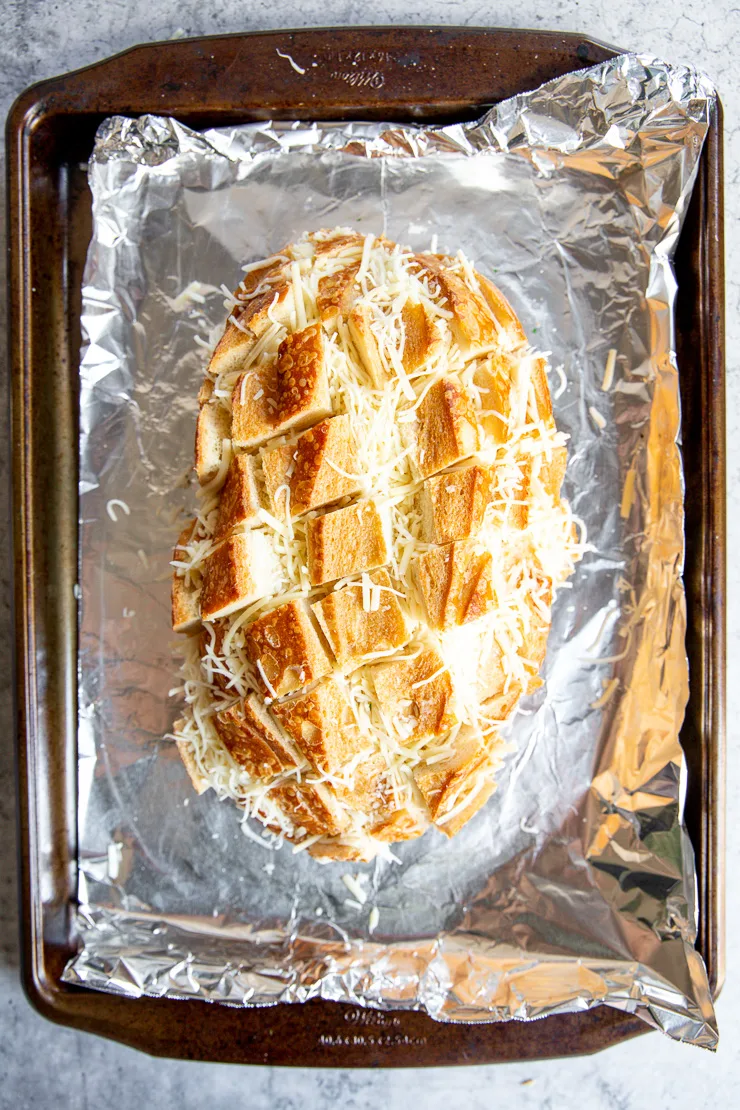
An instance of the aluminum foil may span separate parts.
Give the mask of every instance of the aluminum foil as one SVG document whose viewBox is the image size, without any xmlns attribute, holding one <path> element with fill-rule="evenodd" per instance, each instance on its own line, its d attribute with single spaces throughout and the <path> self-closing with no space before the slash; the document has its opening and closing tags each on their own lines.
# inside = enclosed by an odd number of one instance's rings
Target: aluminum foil
<svg viewBox="0 0 740 1110">
<path fill-rule="evenodd" d="M 678 379 L 673 340 L 673 254 L 714 103 L 714 90 L 702 74 L 650 58 L 625 55 L 500 104 L 479 122 L 435 129 L 381 124 L 257 124 L 196 133 L 171 118 L 108 119 L 100 129 L 90 167 L 95 223 L 84 281 L 80 416 L 79 953 L 65 972 L 66 980 L 121 994 L 195 997 L 241 1006 L 322 998 L 381 1008 L 422 1008 L 438 1020 L 476 1022 L 527 1019 L 604 1004 L 637 1014 L 675 1038 L 714 1048 L 717 1031 L 704 965 L 696 952 L 695 860 L 682 823 L 685 765 L 678 738 L 687 696 Z M 509 296 L 533 344 L 550 353 L 556 423 L 572 437 L 564 492 L 586 524 L 592 548 L 556 600 L 542 689 L 524 703 L 507 730 L 513 748 L 492 801 L 452 842 L 436 831 L 396 849 L 400 861 L 355 866 L 367 901 L 348 896 L 344 864 L 324 866 L 241 827 L 239 812 L 210 793 L 196 797 L 167 734 L 178 712 L 169 607 L 170 549 L 194 498 L 189 482 L 197 390 L 206 356 L 196 341 L 224 323 L 221 283 L 235 287 L 242 264 L 274 252 L 305 230 L 340 224 L 383 234 L 414 247 L 466 252 Z M 605 366 L 615 349 L 614 384 L 604 390 Z"/>
</svg>

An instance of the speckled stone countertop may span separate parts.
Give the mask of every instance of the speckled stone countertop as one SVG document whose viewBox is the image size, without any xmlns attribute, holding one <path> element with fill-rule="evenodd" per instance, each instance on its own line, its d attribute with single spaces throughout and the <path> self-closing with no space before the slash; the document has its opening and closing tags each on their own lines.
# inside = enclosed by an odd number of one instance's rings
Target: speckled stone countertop
<svg viewBox="0 0 740 1110">
<path fill-rule="evenodd" d="M 116 1108 L 249 1106 L 253 1110 L 326 1110 L 339 1104 L 346 1110 L 368 1107 L 400 1110 L 420 1098 L 426 1110 L 495 1107 L 612 1110 L 740 1106 L 740 854 L 740 832 L 732 816 L 740 807 L 739 758 L 740 683 L 728 682 L 728 923 L 727 982 L 718 1004 L 721 1044 L 715 1057 L 652 1033 L 593 1057 L 507 1066 L 395 1071 L 322 1071 L 239 1067 L 155 1060 L 108 1041 L 54 1026 L 35 1014 L 23 996 L 18 977 L 17 898 L 11 694 L 11 631 L 8 534 L 0 524 L 0 804 L 0 1108 Z M 472 0 L 428 0 L 423 6 L 401 0 L 377 0 L 371 8 L 355 0 L 307 0 L 299 7 L 284 0 L 208 0 L 5 0 L 0 6 L 0 108 L 4 117 L 17 94 L 31 83 L 87 64 L 135 44 L 184 32 L 190 36 L 284 27 L 398 23 L 517 27 L 574 31 L 632 50 L 647 51 L 676 62 L 691 62 L 704 69 L 718 87 L 725 108 L 725 183 L 726 203 L 729 538 L 730 552 L 736 551 L 740 529 L 740 371 L 738 305 L 740 298 L 740 71 L 733 47 L 740 39 L 740 11 L 736 0 L 683 0 L 680 4 L 647 3 L 643 0 L 504 0 L 485 4 Z M 740 661 L 740 563 L 729 559 L 729 676 Z M 0 521 L 8 520 L 8 433 L 0 433 Z"/>
</svg>

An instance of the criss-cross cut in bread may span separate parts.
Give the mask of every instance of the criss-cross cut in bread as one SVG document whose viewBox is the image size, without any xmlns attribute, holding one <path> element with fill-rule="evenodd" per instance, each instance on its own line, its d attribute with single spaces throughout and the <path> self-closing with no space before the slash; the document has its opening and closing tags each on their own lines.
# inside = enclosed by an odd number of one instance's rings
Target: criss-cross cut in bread
<svg viewBox="0 0 740 1110">
<path fill-rule="evenodd" d="M 290 334 L 281 342 L 274 360 L 255 365 L 237 379 L 232 395 L 232 412 L 231 433 L 233 445 L 240 449 L 255 448 L 275 436 L 302 429 L 330 415 L 332 410 L 324 353 L 324 340 L 320 325 L 313 324 L 298 332 Z"/>
<path fill-rule="evenodd" d="M 195 461 L 200 485 L 197 517 L 180 536 L 173 560 L 172 627 L 189 633 L 183 667 L 187 702 L 174 733 L 196 790 L 209 785 L 317 861 L 364 861 L 388 852 L 387 845 L 421 836 L 432 823 L 452 836 L 477 812 L 494 789 L 502 748 L 498 733 L 521 700 L 541 684 L 554 593 L 581 555 L 575 525 L 561 493 L 566 461 L 565 437 L 555 427 L 545 359 L 528 347 L 526 334 L 506 298 L 464 255 L 418 254 L 373 234 L 339 228 L 310 232 L 261 263 L 250 265 L 228 305 L 228 320 L 199 390 Z"/>
<path fill-rule="evenodd" d="M 367 581 L 361 581 L 330 592 L 321 600 L 311 606 L 341 670 L 348 673 L 373 657 L 400 648 L 410 639 L 413 630 L 398 601 L 397 593 L 387 572 L 381 568 L 369 575 Z"/>
<path fill-rule="evenodd" d="M 349 416 L 345 414 L 322 421 L 300 435 L 295 443 L 282 445 L 264 453 L 262 463 L 267 492 L 271 502 L 272 511 L 282 519 L 286 512 L 286 499 L 292 516 L 297 517 L 313 509 L 321 508 L 359 491 L 361 487 L 361 477 L 355 473 L 358 465 L 357 454 Z"/>
<path fill-rule="evenodd" d="M 387 523 L 374 501 L 364 500 L 307 521 L 307 548 L 309 577 L 313 585 L 319 585 L 380 567 L 388 562 L 390 555 L 387 533 Z"/>
<path fill-rule="evenodd" d="M 312 624 L 308 603 L 303 599 L 291 601 L 271 610 L 248 625 L 244 633 L 246 653 L 256 668 L 259 680 L 266 694 L 272 697 L 282 697 L 308 686 L 331 672 L 332 664 Z"/>
</svg>

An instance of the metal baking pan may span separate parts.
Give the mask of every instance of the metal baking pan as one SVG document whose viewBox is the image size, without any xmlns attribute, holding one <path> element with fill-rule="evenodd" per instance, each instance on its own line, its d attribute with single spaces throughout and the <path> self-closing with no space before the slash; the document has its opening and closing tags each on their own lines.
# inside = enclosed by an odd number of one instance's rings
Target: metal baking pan
<svg viewBox="0 0 740 1110">
<path fill-rule="evenodd" d="M 477 117 L 493 103 L 564 73 L 598 63 L 617 51 L 574 35 L 520 31 L 393 27 L 271 32 L 146 45 L 27 90 L 15 103 L 7 122 L 11 264 L 10 296 L 14 509 L 17 727 L 24 985 L 32 1004 L 51 1020 L 106 1036 L 159 1055 L 227 1062 L 333 1066 L 409 1066 L 497 1062 L 589 1053 L 647 1030 L 641 1019 L 602 1007 L 527 1023 L 473 1025 L 437 1023 L 421 1013 L 364 1011 L 328 1001 L 243 1010 L 193 1001 L 121 998 L 61 983 L 62 968 L 75 950 L 76 842 L 76 644 L 78 372 L 81 275 L 90 235 L 91 206 L 84 168 L 99 121 L 112 114 L 168 113 L 197 128 L 271 118 L 374 119 L 446 122 Z M 689 766 L 686 818 L 697 856 L 700 918 L 698 943 L 715 994 L 723 979 L 723 818 L 725 670 L 725 501 L 723 311 L 722 118 L 720 109 L 709 132 L 678 252 L 677 346 L 681 372 L 682 438 L 686 476 L 686 581 L 691 695 L 681 736 Z M 307 80 L 278 58 L 276 51 L 320 59 Z"/>
</svg>

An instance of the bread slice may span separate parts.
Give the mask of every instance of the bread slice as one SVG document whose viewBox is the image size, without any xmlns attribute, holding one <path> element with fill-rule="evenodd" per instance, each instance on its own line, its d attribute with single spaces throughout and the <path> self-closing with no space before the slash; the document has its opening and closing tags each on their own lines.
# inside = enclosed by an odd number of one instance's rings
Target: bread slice
<svg viewBox="0 0 740 1110">
<path fill-rule="evenodd" d="M 481 390 L 482 410 L 478 417 L 483 432 L 498 444 L 505 444 L 516 430 L 519 435 L 525 425 L 543 424 L 549 428 L 555 428 L 544 357 L 522 356 L 521 352 L 499 349 L 474 363 L 473 384 Z"/>
<path fill-rule="evenodd" d="M 390 560 L 387 518 L 372 500 L 364 500 L 316 518 L 309 519 L 307 523 L 307 550 L 309 574 L 312 585 L 318 585 L 380 567 Z"/>
<path fill-rule="evenodd" d="M 316 304 L 323 326 L 330 331 L 334 330 L 341 319 L 349 315 L 352 305 L 361 292 L 355 281 L 360 266 L 359 262 L 322 277 L 318 281 Z"/>
<path fill-rule="evenodd" d="M 480 446 L 479 428 L 472 400 L 459 379 L 451 375 L 440 379 L 431 386 L 417 409 L 417 420 L 409 426 L 414 439 L 414 450 L 412 462 L 419 477 L 425 478 L 469 457 L 477 452 Z"/>
<path fill-rule="evenodd" d="M 223 455 L 223 440 L 231 435 L 231 418 L 226 408 L 217 401 L 209 401 L 200 408 L 196 425 L 195 452 L 195 467 L 199 482 L 203 485 L 211 481 L 215 476 L 220 468 Z"/>
<path fill-rule="evenodd" d="M 200 601 L 202 619 L 211 621 L 228 615 L 263 597 L 271 595 L 279 586 L 279 565 L 268 537 L 261 532 L 254 531 L 230 536 L 203 561 L 203 583 Z"/>
<path fill-rule="evenodd" d="M 199 770 L 193 751 L 192 745 L 183 739 L 176 739 L 176 747 L 190 779 L 192 785 L 198 795 L 201 795 L 212 786 Z M 178 726 L 185 723 L 182 721 L 176 721 L 174 728 L 176 733 L 178 730 Z"/>
<path fill-rule="evenodd" d="M 184 577 L 175 572 L 172 579 L 171 598 L 171 614 L 173 631 L 177 633 L 189 633 L 195 630 L 200 624 L 200 601 L 201 591 L 200 586 L 187 585 Z"/>
<path fill-rule="evenodd" d="M 318 835 L 337 836 L 349 827 L 350 818 L 346 808 L 339 803 L 333 789 L 326 783 L 298 783 L 293 780 L 287 780 L 276 785 L 269 791 L 268 798 L 292 824 L 296 829 L 303 828 L 307 836 Z"/>
<path fill-rule="evenodd" d="M 344 414 L 322 421 L 300 435 L 294 444 L 280 446 L 265 453 L 262 462 L 267 492 L 270 499 L 272 512 L 280 518 L 284 518 L 286 509 L 285 498 L 288 491 L 291 516 L 296 517 L 310 510 L 323 507 L 359 491 L 361 487 L 361 478 L 357 475 L 358 459 L 349 415 Z"/>
<path fill-rule="evenodd" d="M 259 511 L 262 505 L 257 475 L 257 466 L 254 457 L 244 454 L 237 454 L 231 459 L 224 484 L 221 490 L 214 538 L 218 541 L 235 529 L 240 527 L 249 528 L 257 526 L 260 522 Z"/>
<path fill-rule="evenodd" d="M 483 291 L 476 292 L 434 256 L 426 254 L 415 257 L 420 270 L 438 285 L 444 299 L 445 306 L 453 315 L 450 324 L 455 340 L 464 360 L 469 360 L 500 346 L 503 329 L 494 314 Z M 505 299 L 499 294 L 505 304 Z"/>
<path fill-rule="evenodd" d="M 368 668 L 382 715 L 392 728 L 406 743 L 443 735 L 457 723 L 453 685 L 451 675 L 437 649 L 433 645 L 422 644 L 406 656 L 398 656 L 386 662 L 376 663 Z"/>
<path fill-rule="evenodd" d="M 381 355 L 378 341 L 372 326 L 374 317 L 371 307 L 367 303 L 361 302 L 352 309 L 347 318 L 348 329 L 357 353 L 375 388 L 381 388 L 389 377 Z"/>
<path fill-rule="evenodd" d="M 493 608 L 496 600 L 493 584 L 493 564 L 491 552 L 481 547 L 474 539 L 457 541 L 446 545 L 431 548 L 414 562 L 414 573 L 425 603 L 429 626 L 439 630 L 458 626 L 477 619 Z"/>
<path fill-rule="evenodd" d="M 213 720 L 220 738 L 236 762 L 255 778 L 267 780 L 283 771 L 306 764 L 301 755 L 270 714 L 259 697 L 252 692 L 245 700 L 215 714 Z"/>
<path fill-rule="evenodd" d="M 320 772 L 334 774 L 369 745 L 367 737 L 362 734 L 356 722 L 349 703 L 339 685 L 332 679 L 324 679 L 309 692 L 273 705 L 272 712 L 296 745 Z"/>
<path fill-rule="evenodd" d="M 413 772 L 413 776 L 435 824 L 450 838 L 479 810 L 492 794 L 496 786 L 494 774 L 498 761 L 494 758 L 480 733 L 469 726 L 463 726 L 451 744 L 449 755 L 443 760 L 418 765 Z"/>
<path fill-rule="evenodd" d="M 433 317 L 423 304 L 408 299 L 404 305 L 401 313 L 404 332 L 404 342 L 402 356 L 402 363 L 407 374 L 412 377 L 442 353 L 445 343 L 438 319 Z"/>
<path fill-rule="evenodd" d="M 244 633 L 245 649 L 250 660 L 254 665 L 266 694 L 272 697 L 282 697 L 308 686 L 331 672 L 333 666 L 312 624 L 308 603 L 302 599 L 288 602 L 268 612 L 248 625 Z"/>
<path fill-rule="evenodd" d="M 196 629 L 200 624 L 200 596 L 201 590 L 200 583 L 193 580 L 187 584 L 185 577 L 175 569 L 172 579 L 171 592 L 171 618 L 173 631 L 180 633 L 187 633 Z M 181 532 L 173 552 L 173 559 L 177 560 L 183 549 L 191 541 L 197 522 L 192 519 Z"/>
<path fill-rule="evenodd" d="M 411 637 L 413 629 L 400 606 L 389 575 L 383 568 L 369 575 L 369 583 L 356 583 L 331 592 L 326 597 L 311 606 L 341 670 L 347 674 L 369 660 L 374 655 L 402 647 Z M 364 601 L 370 608 L 364 607 Z"/>
<path fill-rule="evenodd" d="M 543 455 L 539 456 L 540 465 L 535 475 L 551 498 L 557 503 L 560 499 L 562 484 L 564 480 L 567 466 L 567 449 L 564 445 L 553 449 L 549 459 Z"/>
<path fill-rule="evenodd" d="M 401 321 L 403 328 L 403 343 L 397 355 L 407 375 L 413 377 L 442 351 L 444 345 L 442 332 L 438 323 L 423 305 L 408 298 L 401 311 Z M 375 388 L 381 388 L 394 375 L 393 358 L 387 350 L 381 348 L 374 327 L 375 316 L 370 305 L 361 301 L 350 312 L 347 319 L 349 331 L 356 350 Z"/>
<path fill-rule="evenodd" d="M 431 477 L 426 480 L 416 497 L 416 504 L 421 516 L 421 538 L 425 543 L 446 544 L 456 540 L 465 539 L 477 533 L 483 525 L 485 513 L 492 496 L 492 473 L 490 467 L 477 463 L 456 470 Z"/>
<path fill-rule="evenodd" d="M 234 446 L 240 449 L 255 448 L 275 436 L 302 429 L 329 416 L 332 411 L 324 353 L 324 342 L 320 324 L 314 324 L 286 337 L 280 344 L 275 361 L 257 365 L 238 378 L 232 393 L 232 439 Z"/>
<path fill-rule="evenodd" d="M 316 261 L 319 265 L 328 260 L 340 257 L 345 258 L 355 258 L 359 260 L 363 252 L 365 237 L 355 232 L 341 229 L 333 229 L 327 233 L 318 232 L 311 236 Z"/>
<path fill-rule="evenodd" d="M 368 862 L 374 859 L 377 853 L 377 849 L 372 840 L 366 836 L 355 836 L 351 839 L 329 838 L 324 837 L 310 846 L 307 850 L 310 856 L 323 863 L 330 862 Z"/>
<path fill-rule="evenodd" d="M 429 826 L 429 820 L 421 807 L 410 804 L 393 811 L 370 828 L 370 834 L 377 840 L 388 843 L 400 842 L 414 839 L 422 835 Z"/>
<path fill-rule="evenodd" d="M 256 341 L 268 328 L 276 324 L 287 328 L 295 314 L 293 287 L 285 262 L 277 260 L 246 274 L 235 294 L 238 303 L 232 310 L 223 335 L 216 347 L 209 363 L 208 372 L 214 377 L 238 372 L 243 366 Z"/>
<path fill-rule="evenodd" d="M 506 344 L 511 348 L 519 348 L 525 345 L 527 341 L 525 332 L 515 312 L 501 290 L 482 274 L 476 272 L 476 277 L 483 299 L 492 315 L 506 338 Z"/>
</svg>

